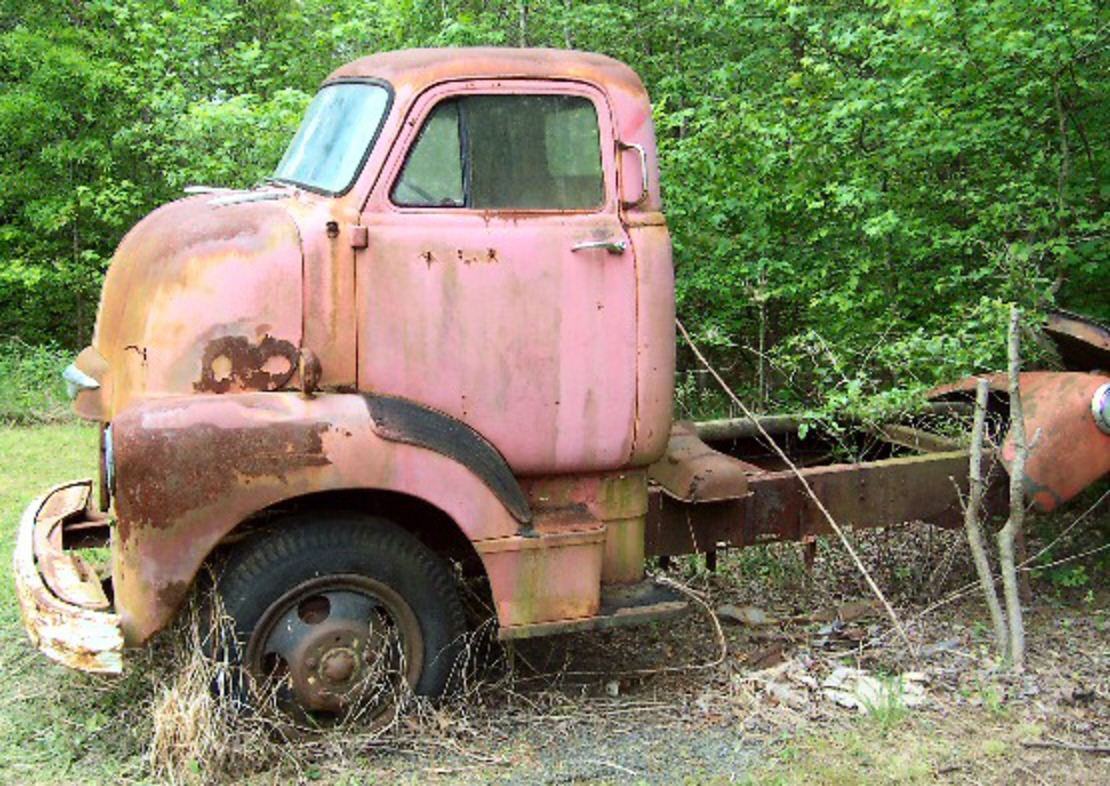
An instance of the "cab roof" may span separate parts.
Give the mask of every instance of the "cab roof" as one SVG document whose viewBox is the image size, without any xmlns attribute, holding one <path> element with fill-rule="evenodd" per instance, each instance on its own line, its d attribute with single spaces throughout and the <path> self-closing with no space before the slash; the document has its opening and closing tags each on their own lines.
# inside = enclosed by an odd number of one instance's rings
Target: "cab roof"
<svg viewBox="0 0 1110 786">
<path fill-rule="evenodd" d="M 444 81 L 461 79 L 520 78 L 564 79 L 588 82 L 608 90 L 618 88 L 635 94 L 645 92 L 642 82 L 633 70 L 619 61 L 603 55 L 572 50 L 533 48 L 474 47 L 411 49 L 379 53 L 358 59 L 339 68 L 328 77 L 327 82 L 347 78 L 375 78 L 387 81 L 397 90 L 408 88 L 416 92 L 430 85 Z"/>
</svg>

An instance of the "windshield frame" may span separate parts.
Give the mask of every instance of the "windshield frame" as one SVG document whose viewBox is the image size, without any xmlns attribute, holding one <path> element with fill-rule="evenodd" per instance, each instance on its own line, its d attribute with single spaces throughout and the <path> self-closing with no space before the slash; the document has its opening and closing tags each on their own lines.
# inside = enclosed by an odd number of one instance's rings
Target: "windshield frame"
<svg viewBox="0 0 1110 786">
<path fill-rule="evenodd" d="M 368 160 L 376 147 L 393 107 L 395 93 L 392 85 L 384 79 L 365 77 L 340 77 L 324 82 L 312 97 L 313 102 L 322 91 L 335 85 L 346 84 L 363 84 L 384 88 L 386 95 L 386 100 L 378 126 L 369 140 L 349 181 L 342 189 L 333 191 L 310 184 L 286 178 L 271 176 L 270 181 L 297 187 L 306 191 L 324 196 L 337 198 L 346 195 L 354 188 L 362 174 Z M 307 115 L 303 114 L 297 128 L 298 133 Z M 289 142 L 290 146 L 296 137 L 296 131 Z M 283 160 L 289 149 L 288 145 L 281 159 Z"/>
</svg>

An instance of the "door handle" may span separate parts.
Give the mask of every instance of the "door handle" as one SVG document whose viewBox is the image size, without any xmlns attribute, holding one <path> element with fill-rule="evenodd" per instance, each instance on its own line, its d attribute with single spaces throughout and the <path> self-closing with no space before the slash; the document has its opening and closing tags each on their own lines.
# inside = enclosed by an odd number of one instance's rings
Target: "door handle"
<svg viewBox="0 0 1110 786">
<path fill-rule="evenodd" d="M 622 239 L 618 240 L 609 240 L 587 241 L 579 243 L 573 246 L 571 250 L 573 252 L 595 249 L 603 249 L 614 255 L 623 254 L 627 249 L 627 242 Z"/>
</svg>

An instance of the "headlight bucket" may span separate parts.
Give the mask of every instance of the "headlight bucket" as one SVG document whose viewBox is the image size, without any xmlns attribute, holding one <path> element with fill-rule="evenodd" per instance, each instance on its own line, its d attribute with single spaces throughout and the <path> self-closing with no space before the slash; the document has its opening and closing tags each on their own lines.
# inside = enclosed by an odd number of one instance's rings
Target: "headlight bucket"
<svg viewBox="0 0 1110 786">
<path fill-rule="evenodd" d="M 1093 393 L 1091 404 L 1091 411 L 1096 424 L 1100 430 L 1109 435 L 1110 435 L 1110 383 L 1104 383 Z"/>
<path fill-rule="evenodd" d="M 80 369 L 75 364 L 71 364 L 63 371 L 62 375 L 66 383 L 67 393 L 71 400 L 75 399 L 79 393 L 85 390 L 95 390 L 100 388 L 100 383 Z"/>
</svg>

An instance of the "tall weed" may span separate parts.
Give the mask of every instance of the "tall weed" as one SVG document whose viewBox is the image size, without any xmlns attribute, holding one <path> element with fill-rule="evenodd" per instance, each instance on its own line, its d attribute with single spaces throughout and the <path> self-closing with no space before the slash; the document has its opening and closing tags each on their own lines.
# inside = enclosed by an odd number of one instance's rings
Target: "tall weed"
<svg viewBox="0 0 1110 786">
<path fill-rule="evenodd" d="M 15 337 L 0 338 L 0 424 L 7 426 L 58 422 L 73 419 L 61 372 L 72 360 L 72 354 L 53 345 L 31 345 Z"/>
</svg>

